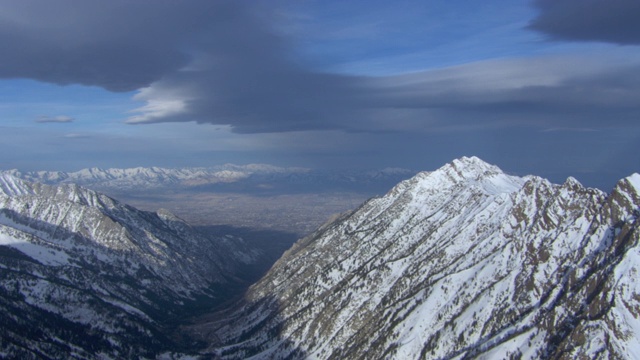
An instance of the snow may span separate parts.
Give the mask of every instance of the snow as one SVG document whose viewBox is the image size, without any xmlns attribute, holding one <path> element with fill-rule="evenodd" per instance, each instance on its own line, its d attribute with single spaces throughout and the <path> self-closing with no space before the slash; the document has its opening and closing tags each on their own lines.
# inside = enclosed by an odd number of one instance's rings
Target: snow
<svg viewBox="0 0 640 360">
<path fill-rule="evenodd" d="M 6 173 L 0 173 L 0 192 L 7 196 L 18 196 L 27 195 L 32 193 L 31 189 L 28 183 L 24 181 Z"/>
<path fill-rule="evenodd" d="M 640 195 L 640 174 L 636 173 L 634 173 L 626 178 L 627 181 L 635 188 L 636 192 L 636 193 Z"/>
<path fill-rule="evenodd" d="M 627 336 L 617 339 L 618 342 L 626 345 L 626 351 L 630 354 L 632 358 L 640 359 L 640 331 L 640 318 L 638 318 L 638 311 L 640 311 L 640 304 L 637 300 L 640 296 L 640 284 L 637 280 L 640 275 L 640 249 L 636 246 L 627 252 L 620 263 L 615 269 L 616 286 L 615 299 L 616 306 L 613 307 L 611 317 L 623 332 L 627 332 Z"/>
<path fill-rule="evenodd" d="M 2 232 L 0 232 L 0 245 L 8 246 L 17 250 L 43 264 L 53 266 L 69 265 L 69 256 L 65 253 L 46 246 L 36 244 L 22 240 L 17 239 Z M 4 226 L 0 225 L 0 231 L 4 230 Z"/>
</svg>

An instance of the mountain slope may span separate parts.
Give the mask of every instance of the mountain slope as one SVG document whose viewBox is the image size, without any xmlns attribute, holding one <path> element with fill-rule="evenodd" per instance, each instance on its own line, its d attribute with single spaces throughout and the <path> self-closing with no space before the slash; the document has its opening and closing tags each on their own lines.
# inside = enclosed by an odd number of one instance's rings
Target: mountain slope
<svg viewBox="0 0 640 360">
<path fill-rule="evenodd" d="M 395 187 L 384 197 L 370 200 L 357 210 L 319 229 L 316 233 L 298 242 L 247 294 L 243 303 L 221 315 L 227 319 L 203 322 L 192 329 L 210 341 L 210 352 L 224 357 L 354 359 L 381 358 L 413 359 L 516 358 L 640 358 L 640 288 L 635 280 L 640 267 L 638 222 L 640 203 L 640 177 L 637 173 L 620 181 L 610 195 L 583 187 L 572 177 L 560 186 L 534 176 L 521 178 L 508 175 L 476 158 L 461 158 L 431 173 L 421 173 Z"/>
<path fill-rule="evenodd" d="M 151 213 L 138 210 L 98 193 L 74 185 L 52 186 L 29 183 L 8 175 L 0 175 L 0 337 L 0 354 L 7 357 L 77 357 L 82 358 L 155 356 L 159 351 L 177 347 L 176 343 L 169 337 L 171 320 L 202 310 L 197 306 L 207 306 L 228 299 L 234 288 L 240 288 L 243 281 L 236 277 L 243 267 L 254 262 L 259 254 L 243 249 L 241 240 L 223 237 L 208 238 L 193 230 L 184 222 L 165 211 Z"/>
</svg>

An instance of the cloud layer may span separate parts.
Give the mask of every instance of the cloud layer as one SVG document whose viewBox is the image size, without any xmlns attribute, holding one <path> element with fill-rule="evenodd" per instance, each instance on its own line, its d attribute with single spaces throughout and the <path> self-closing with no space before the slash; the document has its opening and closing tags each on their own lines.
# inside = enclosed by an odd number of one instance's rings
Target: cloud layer
<svg viewBox="0 0 640 360">
<path fill-rule="evenodd" d="M 536 126 L 542 129 L 598 128 L 605 126 L 636 126 L 640 110 L 640 60 L 637 54 L 593 54 L 577 56 L 545 56 L 494 60 L 399 76 L 369 77 L 332 74 L 313 69 L 297 54 L 290 38 L 277 30 L 277 22 L 286 20 L 278 11 L 256 3 L 202 0 L 171 1 L 24 0 L 20 1 L 0 0 L 0 45 L 3 49 L 0 78 L 27 78 L 59 84 L 75 83 L 100 87 L 117 92 L 138 90 L 135 98 L 144 104 L 130 115 L 129 123 L 195 122 L 230 126 L 236 133 L 269 133 L 320 130 L 336 130 L 359 133 L 427 132 L 495 127 Z M 630 20 L 629 14 L 637 14 L 638 1 L 632 0 L 599 1 L 557 0 L 539 0 L 535 2 L 541 14 L 529 26 L 559 39 L 607 41 L 628 44 L 640 42 L 638 21 Z"/>
<path fill-rule="evenodd" d="M 495 126 L 590 127 L 633 125 L 640 114 L 640 59 L 624 59 L 613 56 L 594 56 L 589 60 L 568 56 L 549 56 L 523 59 L 495 60 L 412 74 L 373 78 L 339 76 L 298 71 L 287 75 L 263 74 L 265 81 L 255 81 L 257 75 L 235 77 L 227 81 L 217 78 L 218 70 L 204 69 L 180 73 L 153 84 L 136 96 L 148 104 L 129 120 L 133 123 L 148 123 L 170 121 L 194 121 L 216 124 L 231 124 L 236 132 L 248 133 L 311 130 L 341 130 L 355 132 L 427 131 Z"/>
<path fill-rule="evenodd" d="M 172 1 L 168 0 L 146 1 L 113 0 L 107 1 L 62 0 L 58 1 L 36 0 L 15 1 L 3 0 L 0 4 L 0 43 L 4 49 L 0 77 L 7 78 L 27 78 L 64 85 L 73 83 L 98 86 L 113 91 L 132 91 L 148 85 L 181 68 L 189 63 L 192 51 L 198 50 L 197 42 L 207 42 L 209 34 L 229 44 L 239 24 L 227 19 L 247 17 L 240 6 L 224 1 Z"/>
</svg>

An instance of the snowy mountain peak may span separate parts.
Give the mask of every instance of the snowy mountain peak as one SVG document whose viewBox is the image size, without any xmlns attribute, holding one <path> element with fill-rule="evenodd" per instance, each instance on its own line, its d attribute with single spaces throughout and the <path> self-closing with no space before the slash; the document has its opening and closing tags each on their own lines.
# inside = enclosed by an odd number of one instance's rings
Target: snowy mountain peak
<svg viewBox="0 0 640 360">
<path fill-rule="evenodd" d="M 609 198 L 609 202 L 611 203 L 611 210 L 615 217 L 630 219 L 640 217 L 640 176 L 637 172 L 625 178 L 620 180 L 616 185 Z"/>
<path fill-rule="evenodd" d="M 475 156 L 470 157 L 462 157 L 458 159 L 453 160 L 450 164 L 453 168 L 457 170 L 463 174 L 472 174 L 495 173 L 500 173 L 503 171 L 496 166 L 488 163 Z"/>
<path fill-rule="evenodd" d="M 486 183 L 493 183 L 497 188 L 509 178 L 516 179 L 504 174 L 501 169 L 494 165 L 489 164 L 476 157 L 463 157 L 453 161 L 432 173 L 447 177 L 451 182 L 458 184 L 467 184 L 475 182 Z"/>
<path fill-rule="evenodd" d="M 446 194 L 457 192 L 464 188 L 474 191 L 478 191 L 485 194 L 493 194 L 510 193 L 520 188 L 527 179 L 504 174 L 498 167 L 487 163 L 476 157 L 463 157 L 443 166 L 435 171 L 420 173 L 413 178 L 401 183 L 399 189 L 406 187 L 413 187 L 416 194 L 423 194 L 420 196 L 434 196 L 439 193 Z"/>
<path fill-rule="evenodd" d="M 573 177 L 568 177 L 565 181 L 563 185 L 563 186 L 572 188 L 579 187 L 583 187 L 581 183 L 576 179 Z"/>
<path fill-rule="evenodd" d="M 634 189 L 636 194 L 640 194 L 640 174 L 636 173 L 633 174 L 624 179 L 630 186 L 630 188 Z"/>
</svg>

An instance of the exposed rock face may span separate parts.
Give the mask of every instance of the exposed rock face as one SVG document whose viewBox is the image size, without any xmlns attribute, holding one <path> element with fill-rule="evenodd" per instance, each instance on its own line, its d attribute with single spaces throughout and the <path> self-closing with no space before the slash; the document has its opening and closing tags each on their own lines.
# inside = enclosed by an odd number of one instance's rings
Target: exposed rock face
<svg viewBox="0 0 640 360">
<path fill-rule="evenodd" d="M 384 197 L 372 199 L 353 212 L 338 219 L 293 246 L 260 281 L 249 289 L 244 302 L 221 315 L 225 320 L 199 324 L 193 329 L 211 342 L 210 352 L 225 358 L 281 358 L 370 359 L 558 358 L 640 358 L 640 256 L 638 222 L 640 207 L 640 174 L 621 180 L 609 195 L 595 189 L 584 188 L 573 178 L 558 186 L 538 177 L 513 177 L 476 158 L 461 158 L 431 173 L 422 173 L 398 185 Z"/>
<path fill-rule="evenodd" d="M 52 186 L 29 183 L 8 175 L 0 175 L 0 340 L 0 356 L 20 358 L 48 357 L 59 358 L 132 358 L 142 356 L 153 357 L 165 349 L 179 350 L 179 346 L 168 337 L 171 320 L 199 310 L 197 306 L 227 299 L 232 289 L 238 287 L 241 281 L 235 277 L 242 267 L 253 262 L 258 255 L 242 247 L 240 239 L 205 237 L 165 210 L 157 213 L 144 212 L 118 202 L 106 196 L 74 185 Z"/>
</svg>

